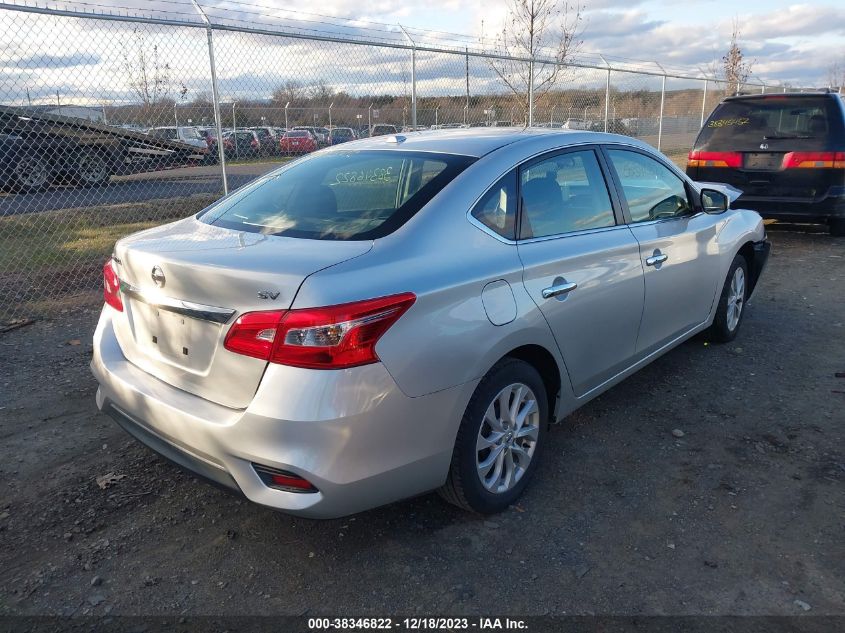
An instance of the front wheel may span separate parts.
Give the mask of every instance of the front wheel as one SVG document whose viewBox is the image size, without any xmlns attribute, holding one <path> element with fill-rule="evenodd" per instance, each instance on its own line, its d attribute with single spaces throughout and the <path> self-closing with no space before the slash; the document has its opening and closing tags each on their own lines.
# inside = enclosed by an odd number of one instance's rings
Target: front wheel
<svg viewBox="0 0 845 633">
<path fill-rule="evenodd" d="M 479 384 L 469 403 L 459 428 L 447 481 L 438 492 L 447 501 L 465 509 L 485 514 L 500 512 L 508 508 L 521 495 L 537 465 L 548 416 L 548 402 L 544 384 L 536 369 L 526 362 L 516 359 L 506 359 L 492 368 Z"/>
<path fill-rule="evenodd" d="M 748 268 L 745 258 L 741 255 L 737 255 L 734 259 L 730 268 L 721 294 L 714 321 L 708 331 L 709 338 L 716 342 L 730 342 L 736 337 L 744 315 L 746 302 L 748 297 Z"/>
</svg>

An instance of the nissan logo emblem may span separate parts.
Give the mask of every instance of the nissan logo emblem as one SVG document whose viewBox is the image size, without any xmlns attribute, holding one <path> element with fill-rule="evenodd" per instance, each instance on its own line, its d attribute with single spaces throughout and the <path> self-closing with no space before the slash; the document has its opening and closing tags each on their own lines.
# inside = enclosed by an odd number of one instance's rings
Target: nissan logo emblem
<svg viewBox="0 0 845 633">
<path fill-rule="evenodd" d="M 162 288 L 165 286 L 166 279 L 163 270 L 157 265 L 152 268 L 151 277 L 153 281 L 157 287 Z"/>
</svg>

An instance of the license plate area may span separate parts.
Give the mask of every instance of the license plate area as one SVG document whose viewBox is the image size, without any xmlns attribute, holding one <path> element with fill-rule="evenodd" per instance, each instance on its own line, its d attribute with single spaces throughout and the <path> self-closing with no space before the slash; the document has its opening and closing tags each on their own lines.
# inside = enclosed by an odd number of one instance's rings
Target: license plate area
<svg viewBox="0 0 845 633">
<path fill-rule="evenodd" d="M 193 318 L 153 306 L 133 299 L 129 303 L 136 345 L 148 355 L 192 372 L 205 372 L 210 365 L 220 336 L 221 325 Z"/>
<path fill-rule="evenodd" d="M 744 156 L 744 165 L 745 169 L 767 171 L 775 171 L 781 168 L 784 154 L 780 153 L 746 153 Z"/>
</svg>

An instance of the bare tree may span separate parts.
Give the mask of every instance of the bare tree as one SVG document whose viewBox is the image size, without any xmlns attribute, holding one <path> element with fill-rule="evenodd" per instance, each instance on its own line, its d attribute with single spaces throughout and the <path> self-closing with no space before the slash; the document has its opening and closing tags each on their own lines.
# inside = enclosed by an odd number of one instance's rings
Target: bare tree
<svg viewBox="0 0 845 633">
<path fill-rule="evenodd" d="M 167 100 L 171 90 L 171 66 L 160 59 L 158 44 L 148 45 L 144 31 L 137 27 L 133 29 L 131 42 L 123 49 L 121 66 L 126 75 L 128 85 L 135 97 L 139 99 L 143 111 L 148 118 L 152 116 L 156 107 L 163 104 Z M 187 92 L 187 88 L 182 85 L 180 91 L 180 95 L 183 100 Z"/>
<path fill-rule="evenodd" d="M 722 58 L 722 69 L 724 80 L 726 84 L 726 94 L 732 94 L 739 93 L 749 77 L 752 73 L 752 67 L 755 60 L 747 60 L 744 55 L 740 46 L 741 31 L 738 20 L 734 19 L 732 26 L 732 30 L 729 48 L 727 53 Z"/>
<path fill-rule="evenodd" d="M 301 82 L 294 80 L 287 80 L 273 91 L 272 99 L 278 106 L 282 107 L 287 103 L 296 104 L 308 98 L 308 87 Z"/>
<path fill-rule="evenodd" d="M 513 94 L 527 121 L 532 110 L 531 104 L 532 90 L 535 98 L 545 95 L 553 86 L 564 66 L 573 60 L 583 43 L 583 6 L 579 2 L 571 3 L 567 0 L 508 0 L 508 10 L 500 30 L 496 34 L 494 40 L 494 53 L 504 57 L 519 58 L 531 61 L 519 61 L 512 59 L 489 59 L 487 63 Z M 540 58 L 554 63 L 540 63 L 532 61 Z"/>
</svg>

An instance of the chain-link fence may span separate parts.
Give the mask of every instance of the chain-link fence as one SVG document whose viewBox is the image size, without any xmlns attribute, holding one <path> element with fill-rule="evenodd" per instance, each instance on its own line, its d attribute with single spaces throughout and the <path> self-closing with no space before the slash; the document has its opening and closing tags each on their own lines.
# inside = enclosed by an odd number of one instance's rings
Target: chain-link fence
<svg viewBox="0 0 845 633">
<path fill-rule="evenodd" d="M 0 20 L 5 62 L 0 74 L 0 284 L 0 322 L 58 307 L 70 308 L 95 295 L 101 283 L 101 268 L 116 239 L 129 233 L 193 213 L 299 153 L 362 136 L 418 129 L 481 126 L 536 126 L 616 132 L 641 138 L 682 162 L 704 118 L 725 94 L 725 86 L 704 78 L 604 61 L 556 66 L 546 60 L 496 57 L 470 47 L 432 45 L 421 31 L 399 29 L 369 38 L 323 25 L 285 29 L 182 0 L 172 2 L 163 16 L 95 14 L 40 6 L 23 0 L 0 3 Z M 746 89 L 767 90 L 760 84 Z"/>
</svg>

